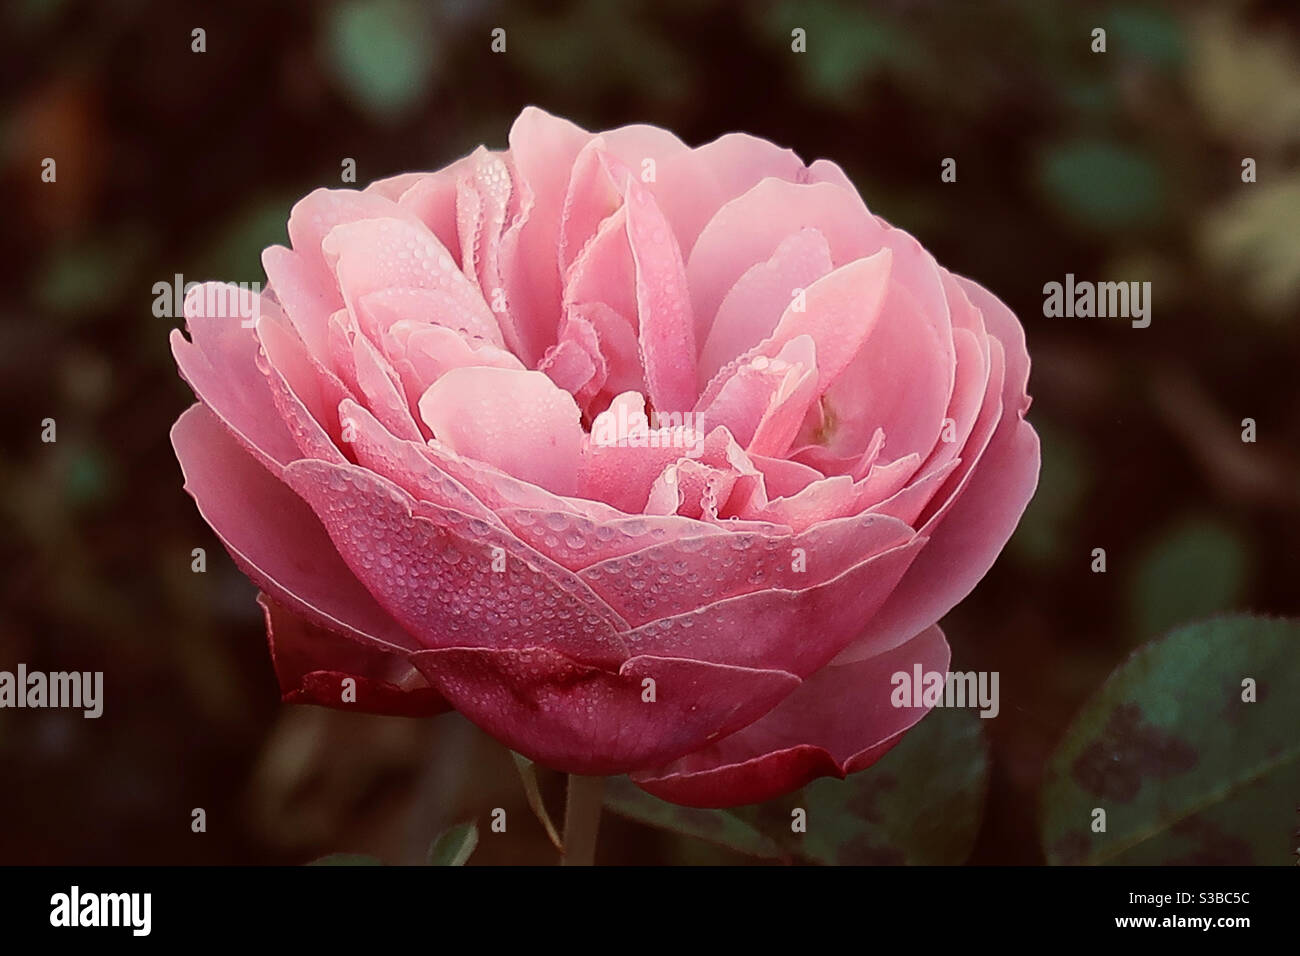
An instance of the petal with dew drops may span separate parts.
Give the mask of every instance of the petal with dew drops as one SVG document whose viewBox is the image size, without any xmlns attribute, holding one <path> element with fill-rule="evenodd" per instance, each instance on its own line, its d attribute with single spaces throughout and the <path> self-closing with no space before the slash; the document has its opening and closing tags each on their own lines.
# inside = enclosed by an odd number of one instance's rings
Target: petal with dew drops
<svg viewBox="0 0 1300 956">
<path fill-rule="evenodd" d="M 579 410 L 571 394 L 558 387 L 542 372 L 479 367 L 451 369 L 427 390 L 418 403 L 421 416 L 439 441 L 461 455 L 485 461 L 506 472 L 558 494 L 571 494 L 576 487 L 583 437 Z"/>
<path fill-rule="evenodd" d="M 662 799 L 689 806 L 716 808 L 766 801 L 790 792 L 821 776 L 843 777 L 873 764 L 930 710 L 927 706 L 893 706 L 894 673 L 911 673 L 918 665 L 923 673 L 947 671 L 951 653 L 939 627 L 931 626 L 908 642 L 884 654 L 848 665 L 825 667 L 763 717 L 739 731 L 660 769 L 632 773 L 633 782 Z"/>
</svg>

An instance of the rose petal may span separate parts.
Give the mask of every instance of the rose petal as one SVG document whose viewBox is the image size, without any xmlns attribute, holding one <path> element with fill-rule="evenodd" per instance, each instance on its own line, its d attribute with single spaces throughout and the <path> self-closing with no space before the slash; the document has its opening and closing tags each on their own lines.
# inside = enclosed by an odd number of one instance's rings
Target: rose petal
<svg viewBox="0 0 1300 956">
<path fill-rule="evenodd" d="M 346 639 L 299 616 L 264 593 L 257 600 L 263 608 L 272 659 L 285 703 L 317 704 L 337 709 L 395 716 L 426 717 L 445 712 L 451 708 L 406 657 Z"/>
<path fill-rule="evenodd" d="M 439 441 L 461 455 L 482 460 L 525 481 L 533 482 L 557 494 L 568 494 L 576 488 L 583 436 L 579 411 L 573 397 L 540 372 L 489 368 L 459 368 L 448 371 L 429 388 L 419 402 L 420 415 Z"/>
<path fill-rule="evenodd" d="M 238 293 L 237 287 L 209 282 L 194 289 L 185 298 L 186 327 L 192 339 L 187 340 L 178 328 L 170 336 L 171 348 L 181 374 L 208 408 L 264 466 L 276 471 L 300 455 L 297 443 L 278 413 L 270 385 L 258 367 L 256 358 L 259 345 L 253 328 L 245 328 L 243 318 L 208 315 L 207 300 Z"/>
<path fill-rule="evenodd" d="M 924 706 L 893 707 L 894 673 L 912 674 L 914 668 L 946 674 L 951 654 L 939 628 L 931 626 L 908 642 L 884 654 L 848 665 L 825 667 L 763 717 L 739 731 L 657 770 L 633 772 L 631 779 L 646 791 L 670 802 L 697 807 L 727 807 L 773 800 L 825 775 L 842 778 L 873 764 L 930 710 Z"/>
<path fill-rule="evenodd" d="M 384 611 L 346 566 L 310 508 L 292 490 L 247 455 L 203 405 L 195 405 L 182 414 L 171 430 L 171 440 L 185 476 L 185 489 L 195 500 L 201 515 L 221 540 L 241 570 L 274 599 L 313 624 L 340 633 L 353 640 L 393 654 L 420 646 Z"/>
<path fill-rule="evenodd" d="M 781 671 L 748 669 L 645 655 L 627 660 L 617 672 L 593 667 L 546 649 L 451 648 L 421 652 L 413 659 L 429 680 L 462 714 L 513 750 L 557 771 L 590 775 L 611 775 L 672 760 L 748 723 L 772 707 L 798 685 L 798 678 Z"/>
</svg>

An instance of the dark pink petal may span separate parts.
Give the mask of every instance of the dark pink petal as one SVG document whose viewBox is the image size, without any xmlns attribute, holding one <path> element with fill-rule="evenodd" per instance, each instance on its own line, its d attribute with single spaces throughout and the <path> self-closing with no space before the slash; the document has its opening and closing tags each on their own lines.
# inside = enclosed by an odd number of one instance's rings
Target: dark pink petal
<svg viewBox="0 0 1300 956">
<path fill-rule="evenodd" d="M 258 599 L 264 611 L 271 656 L 285 703 L 319 704 L 336 709 L 395 716 L 426 717 L 445 712 L 451 707 L 404 655 L 381 650 L 376 646 L 361 644 L 316 625 L 286 608 L 264 593 Z"/>
<path fill-rule="evenodd" d="M 671 540 L 591 565 L 579 571 L 579 577 L 590 585 L 634 627 L 657 619 L 688 613 L 729 598 L 764 590 L 802 591 L 826 583 L 868 559 L 911 541 L 914 532 L 902 522 L 884 515 L 851 517 L 824 522 L 802 533 L 770 536 L 753 533 L 696 536 Z"/>
<path fill-rule="evenodd" d="M 414 498 L 391 482 L 361 467 L 305 460 L 286 468 L 286 480 L 315 511 L 347 565 L 387 611 L 427 647 L 551 647 L 576 659 L 606 665 L 627 659 L 626 650 L 619 636 L 626 626 L 583 582 L 488 522 Z"/>
<path fill-rule="evenodd" d="M 933 625 L 909 641 L 881 655 L 844 666 L 824 667 L 772 710 L 743 729 L 659 769 L 634 772 L 632 778 L 641 788 L 668 801 L 695 807 L 726 807 L 766 801 L 787 794 L 822 776 L 844 777 L 870 766 L 894 745 L 930 709 L 924 706 L 893 707 L 893 674 L 905 673 L 911 678 L 917 665 L 924 672 L 946 673 L 951 655 L 940 628 Z"/>
<path fill-rule="evenodd" d="M 597 668 L 544 648 L 451 648 L 419 652 L 413 661 L 452 705 L 486 732 L 532 760 L 561 772 L 606 776 L 666 762 L 755 720 L 798 686 L 798 678 L 777 670 L 755 670 L 645 655 L 629 659 L 616 671 Z"/>
<path fill-rule="evenodd" d="M 751 667 L 780 669 L 805 677 L 826 664 L 857 637 L 924 546 L 925 539 L 911 536 L 908 541 L 871 556 L 822 583 L 798 589 L 756 589 L 641 624 L 624 637 L 631 651 Z M 668 585 L 655 584 L 653 597 L 664 599 L 664 611 L 672 611 L 672 576 Z M 619 593 L 617 580 L 601 594 L 612 602 Z M 596 580 L 584 571 L 583 576 L 594 585 L 612 583 Z M 700 583 L 681 586 L 700 588 Z"/>
</svg>

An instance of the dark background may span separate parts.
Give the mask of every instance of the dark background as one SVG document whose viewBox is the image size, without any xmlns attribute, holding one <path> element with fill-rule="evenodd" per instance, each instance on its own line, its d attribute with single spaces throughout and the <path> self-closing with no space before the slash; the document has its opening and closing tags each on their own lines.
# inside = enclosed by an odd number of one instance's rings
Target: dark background
<svg viewBox="0 0 1300 956">
<path fill-rule="evenodd" d="M 1227 608 L 1296 615 L 1300 497 L 1300 32 L 1294 3 L 883 2 L 729 3 L 662 0 L 533 4 L 370 0 L 310 3 L 18 2 L 0 14 L 0 177 L 4 187 L 0 367 L 6 427 L 0 430 L 0 668 L 105 670 L 106 715 L 96 722 L 67 711 L 0 711 L 0 863 L 300 862 L 337 850 L 373 852 L 391 862 L 419 860 L 431 836 L 451 821 L 505 806 L 520 824 L 509 842 L 484 840 L 475 862 L 552 862 L 555 856 L 525 809 L 506 753 L 454 716 L 416 723 L 280 705 L 253 593 L 185 496 L 166 431 L 192 399 L 166 348 L 172 320 L 153 316 L 153 283 L 173 278 L 261 281 L 260 248 L 281 241 L 291 203 L 317 185 L 338 185 L 341 160 L 355 158 L 360 184 L 406 170 L 437 168 L 481 143 L 501 148 L 518 109 L 531 102 L 592 129 L 646 121 L 670 128 L 693 146 L 738 129 L 844 165 L 874 211 L 913 233 L 948 267 L 984 283 L 1022 316 L 1033 361 L 1031 418 L 1043 438 L 1043 477 L 1035 501 L 993 573 L 945 622 L 956 668 L 1001 671 L 1004 711 L 989 727 L 994 767 L 975 863 L 1040 863 L 1035 798 L 1043 762 L 1071 715 L 1129 650 L 1175 624 Z M 1152 280 L 1152 324 L 1042 317 L 1042 286 L 1070 272 L 1081 279 Z M 608 863 L 733 861 L 726 852 L 607 816 L 599 859 Z M 1090 31 L 1108 29 L 1108 53 L 1090 53 Z M 490 29 L 507 29 L 507 53 L 490 53 Z M 190 572 L 192 548 L 208 549 L 207 574 Z M 1089 572 L 1093 547 L 1107 549 L 1108 573 Z M 958 182 L 940 183 L 942 158 L 957 158 Z M 190 833 L 193 807 L 207 810 L 208 833 Z M 808 31 L 808 53 L 791 53 L 792 28 Z M 1258 161 L 1258 183 L 1241 183 L 1242 158 Z M 57 184 L 39 180 L 45 156 L 57 158 Z M 1258 444 L 1241 443 L 1244 417 L 1258 421 Z M 40 442 L 43 418 L 57 420 L 57 444 Z M 207 53 L 190 52 L 192 28 L 206 29 Z M 555 809 L 560 781 L 542 777 Z"/>
</svg>

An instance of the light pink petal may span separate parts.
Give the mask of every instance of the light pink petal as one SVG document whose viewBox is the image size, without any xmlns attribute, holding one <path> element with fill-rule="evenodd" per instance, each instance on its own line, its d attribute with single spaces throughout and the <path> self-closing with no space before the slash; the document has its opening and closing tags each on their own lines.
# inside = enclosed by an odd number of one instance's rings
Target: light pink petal
<svg viewBox="0 0 1300 956">
<path fill-rule="evenodd" d="M 391 176 L 371 182 L 364 188 L 363 192 L 375 193 L 393 202 L 397 202 L 403 194 L 417 184 L 429 178 L 430 174 L 423 172 L 411 172 Z"/>
<path fill-rule="evenodd" d="M 322 246 L 324 239 L 336 226 L 361 220 L 387 217 L 414 218 L 413 214 L 376 192 L 367 192 L 349 189 L 333 189 L 317 188 L 293 206 L 288 223 L 288 233 L 293 250 L 300 257 L 305 269 L 305 282 L 320 288 L 327 288 L 333 285 L 333 274 L 326 261 Z M 309 338 L 305 338 L 309 345 L 313 344 Z"/>
<path fill-rule="evenodd" d="M 694 325 L 683 262 L 672 233 L 648 190 L 631 181 L 628 186 L 626 231 L 635 266 L 638 315 L 638 336 L 649 397 L 657 410 L 686 412 L 695 406 L 696 389 Z"/>
<path fill-rule="evenodd" d="M 765 491 L 768 499 L 793 496 L 824 476 L 821 472 L 814 468 L 796 461 L 780 458 L 773 458 L 750 452 L 751 460 L 764 477 Z"/>
<path fill-rule="evenodd" d="M 422 441 L 409 441 L 396 437 L 368 410 L 354 402 L 344 400 L 340 408 L 340 416 L 349 427 L 353 436 L 352 447 L 358 464 L 392 482 L 417 499 L 476 518 L 496 526 L 503 526 L 499 518 L 461 483 L 433 464 Z"/>
<path fill-rule="evenodd" d="M 745 728 L 657 770 L 634 772 L 632 778 L 640 787 L 665 800 L 694 807 L 726 807 L 772 800 L 823 776 L 843 777 L 872 765 L 929 711 L 925 705 L 893 707 L 893 674 L 906 673 L 911 677 L 918 665 L 922 672 L 947 673 L 951 652 L 939 628 L 932 626 L 906 643 L 886 653 L 850 665 L 824 667 L 768 713 Z"/>
<path fill-rule="evenodd" d="M 977 284 L 959 278 L 972 303 L 981 310 L 994 344 L 995 375 L 990 382 L 1003 382 L 1000 402 L 986 399 L 986 408 L 991 405 L 996 426 L 985 448 L 979 449 L 984 422 L 977 424 L 962 461 L 945 487 L 935 497 L 944 503 L 928 517 L 922 531 L 932 540 L 872 625 L 872 630 L 842 656 L 845 663 L 897 644 L 909 627 L 938 620 L 973 589 L 988 571 L 1010 537 L 1036 487 L 1040 462 L 1038 437 L 1024 417 L 1030 403 L 1026 391 L 1029 362 L 1020 323 L 1003 304 Z M 1006 375 L 1001 377 L 1002 351 L 1006 349 Z"/>
<path fill-rule="evenodd" d="M 253 329 L 243 327 L 246 320 L 237 315 L 227 317 L 215 314 L 218 297 L 239 293 L 237 287 L 208 282 L 192 290 L 185 300 L 186 325 L 191 337 L 188 341 L 179 329 L 173 330 L 170 339 L 173 354 L 180 372 L 197 396 L 243 445 L 267 467 L 276 470 L 300 456 L 297 443 L 278 412 L 270 385 L 257 364 L 258 342 Z M 215 308 L 207 308 L 210 300 Z"/>
<path fill-rule="evenodd" d="M 803 182 L 812 183 L 822 182 L 831 183 L 840 187 L 849 194 L 844 200 L 860 208 L 862 212 L 867 213 L 867 208 L 855 186 L 839 165 L 831 160 L 819 159 L 809 165 L 802 179 Z"/>
<path fill-rule="evenodd" d="M 358 322 L 375 343 L 383 341 L 383 336 L 395 323 L 402 321 L 447 327 L 482 339 L 502 349 L 505 344 L 498 324 L 479 307 L 465 307 L 461 298 L 442 289 L 426 288 L 398 288 L 382 289 L 362 296 L 357 300 Z"/>
<path fill-rule="evenodd" d="M 961 459 L 949 459 L 918 478 L 909 481 L 904 487 L 881 499 L 878 492 L 873 492 L 869 498 L 864 494 L 864 500 L 879 499 L 867 509 L 865 513 L 889 515 L 915 527 L 920 524 L 918 518 L 951 474 L 959 465 Z"/>
<path fill-rule="evenodd" d="M 825 183 L 806 185 L 766 178 L 748 191 L 724 205 L 703 229 L 690 254 L 687 267 L 698 336 L 702 341 L 726 295 L 752 266 L 769 258 L 785 238 L 805 228 L 817 229 L 827 242 L 833 265 L 837 267 L 879 250 L 880 242 L 872 242 L 880 228 L 851 204 L 845 202 L 841 188 Z"/>
<path fill-rule="evenodd" d="M 804 228 L 784 238 L 770 258 L 749 268 L 723 299 L 701 350 L 697 374 L 700 386 L 708 382 L 721 368 L 772 335 L 783 314 L 796 295 L 832 269 L 829 249 L 824 238 L 815 228 Z"/>
<path fill-rule="evenodd" d="M 458 236 L 456 203 L 458 178 L 476 162 L 472 153 L 435 172 L 423 175 L 413 182 L 397 199 L 397 204 L 426 225 L 455 259 L 459 261 L 462 253 Z"/>
<path fill-rule="evenodd" d="M 811 404 L 816 401 L 818 375 L 815 344 L 809 335 L 801 335 L 786 344 L 773 359 L 760 354 L 749 357 L 736 368 L 707 406 L 700 410 L 701 427 L 709 429 L 724 424 L 742 447 L 753 453 L 773 457 L 785 454 L 798 432 Z"/>
<path fill-rule="evenodd" d="M 604 385 L 607 375 L 607 366 L 600 352 L 599 340 L 591 324 L 576 316 L 572 316 L 565 323 L 559 342 L 548 350 L 539 363 L 538 370 L 547 374 L 553 382 L 573 395 L 579 408 L 583 410 Z"/>
<path fill-rule="evenodd" d="M 569 494 L 576 488 L 583 437 L 579 410 L 571 395 L 557 386 L 542 372 L 486 368 L 457 368 L 446 373 L 429 388 L 419 402 L 420 415 L 440 442 L 462 455 L 482 460 L 523 480 L 534 483 L 558 494 Z"/>
<path fill-rule="evenodd" d="M 598 302 L 621 315 L 635 318 L 638 314 L 636 268 L 627 233 L 627 209 L 621 205 L 614 213 L 602 221 L 595 234 L 584 246 L 566 271 L 563 299 L 565 309 Z"/>
<path fill-rule="evenodd" d="M 263 251 L 261 260 L 271 288 L 297 333 L 317 360 L 323 363 L 328 359 L 328 323 L 331 315 L 343 306 L 342 298 L 332 277 L 322 281 L 318 271 L 310 268 L 302 256 L 293 250 L 273 245 Z"/>
<path fill-rule="evenodd" d="M 256 330 L 265 358 L 260 364 L 272 392 L 273 400 L 281 418 L 287 425 L 303 456 L 339 461 L 345 460 L 338 447 L 341 436 L 337 416 L 337 403 L 342 397 L 342 385 L 336 382 L 338 389 L 326 397 L 326 380 L 319 376 L 304 345 L 284 320 L 265 312 L 257 322 Z"/>
<path fill-rule="evenodd" d="M 572 123 L 527 106 L 513 124 L 509 138 L 511 156 L 515 166 L 520 207 L 518 220 L 506 231 L 502 243 L 502 266 L 512 313 L 525 339 L 520 348 L 520 357 L 531 367 L 554 341 L 561 313 L 561 277 L 556 254 L 559 244 L 560 221 L 567 185 L 575 159 L 592 136 Z"/>
<path fill-rule="evenodd" d="M 324 241 L 325 253 L 334 266 L 343 296 L 351 311 L 356 314 L 358 299 L 371 293 L 393 288 L 408 288 L 438 290 L 453 298 L 458 308 L 476 315 L 479 322 L 495 326 L 496 321 L 479 291 L 462 273 L 447 250 L 425 226 L 418 222 L 390 218 L 367 220 L 340 225 L 331 231 Z"/>
<path fill-rule="evenodd" d="M 823 434 L 823 442 L 831 453 L 849 455 L 865 447 L 878 428 L 887 436 L 881 457 L 889 461 L 914 453 L 927 458 L 938 440 L 954 384 L 956 358 L 946 308 L 941 316 L 925 313 L 917 300 L 900 284 L 894 282 L 867 341 L 822 398 L 833 425 Z"/>
<path fill-rule="evenodd" d="M 365 336 L 357 335 L 353 342 L 353 352 L 360 394 L 366 405 L 395 436 L 408 440 L 423 441 L 424 437 L 413 416 L 400 380 L 385 358 Z"/>
<path fill-rule="evenodd" d="M 518 346 L 521 335 L 507 301 L 501 263 L 501 246 L 512 196 L 511 175 L 506 160 L 481 148 L 474 155 L 475 163 L 471 173 L 465 173 L 458 185 L 458 212 L 464 273 L 481 291 L 483 298 L 491 304 L 503 338 L 514 347 Z"/>
<path fill-rule="evenodd" d="M 602 303 L 594 302 L 569 306 L 571 314 L 589 323 L 595 333 L 606 371 L 605 380 L 598 394 L 608 399 L 629 391 L 644 393 L 645 385 L 637 333 L 631 321 Z"/>
<path fill-rule="evenodd" d="M 772 177 L 793 182 L 799 181 L 804 172 L 803 163 L 793 151 L 780 148 L 768 141 L 743 133 L 729 133 L 710 143 L 686 153 L 674 155 L 659 164 L 655 194 L 672 226 L 682 252 L 689 253 L 705 225 L 724 204 L 741 195 L 766 178 Z"/>
<path fill-rule="evenodd" d="M 408 391 L 416 406 L 427 388 L 452 369 L 464 367 L 488 367 L 523 371 L 524 367 L 513 354 L 482 339 L 468 338 L 460 333 L 441 326 L 423 326 L 414 328 L 400 324 L 393 327 L 390 346 L 394 353 L 409 364 L 412 378 Z"/>
<path fill-rule="evenodd" d="M 623 190 L 612 178 L 610 165 L 602 154 L 607 142 L 598 135 L 588 142 L 577 156 L 568 185 L 562 216 L 557 260 L 562 273 L 566 272 L 598 231 L 602 223 L 617 211 L 623 202 Z"/>
</svg>

